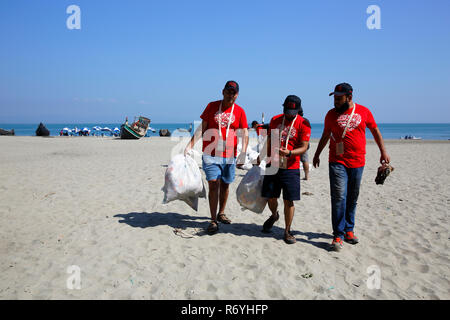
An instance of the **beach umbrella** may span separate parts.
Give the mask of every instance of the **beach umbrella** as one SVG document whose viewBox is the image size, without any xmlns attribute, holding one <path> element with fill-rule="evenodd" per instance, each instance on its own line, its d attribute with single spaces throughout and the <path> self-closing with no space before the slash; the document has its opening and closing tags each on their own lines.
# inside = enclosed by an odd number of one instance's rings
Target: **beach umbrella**
<svg viewBox="0 0 450 320">
<path fill-rule="evenodd" d="M 120 129 L 117 127 L 115 127 L 112 133 L 114 136 L 119 136 L 120 132 Z"/>
<path fill-rule="evenodd" d="M 84 127 L 81 131 L 82 135 L 86 135 L 85 136 L 90 134 L 90 130 L 86 127 Z"/>
<path fill-rule="evenodd" d="M 105 127 L 101 129 L 101 131 L 105 131 L 109 132 L 113 131 L 108 127 Z"/>
</svg>

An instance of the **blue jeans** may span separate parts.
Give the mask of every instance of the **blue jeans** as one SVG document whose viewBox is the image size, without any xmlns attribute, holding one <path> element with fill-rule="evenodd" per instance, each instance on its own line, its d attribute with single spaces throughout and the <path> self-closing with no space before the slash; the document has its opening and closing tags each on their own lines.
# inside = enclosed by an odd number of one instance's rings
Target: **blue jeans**
<svg viewBox="0 0 450 320">
<path fill-rule="evenodd" d="M 345 233 L 353 230 L 355 223 L 355 217 L 357 201 L 359 194 L 360 185 L 364 167 L 354 168 L 348 168 L 339 163 L 329 163 L 329 173 L 332 213 L 332 224 L 334 237 L 338 237 L 343 238 Z"/>
</svg>

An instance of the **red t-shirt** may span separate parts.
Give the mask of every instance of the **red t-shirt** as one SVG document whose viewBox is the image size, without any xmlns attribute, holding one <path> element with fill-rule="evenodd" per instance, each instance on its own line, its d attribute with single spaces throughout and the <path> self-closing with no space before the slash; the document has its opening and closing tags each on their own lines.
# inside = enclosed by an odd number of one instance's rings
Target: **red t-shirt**
<svg viewBox="0 0 450 320">
<path fill-rule="evenodd" d="M 263 137 L 267 136 L 267 132 L 269 128 L 269 125 L 267 124 L 258 124 L 255 130 L 256 130 L 257 136 L 263 136 Z"/>
<path fill-rule="evenodd" d="M 334 109 L 329 110 L 325 118 L 325 130 L 331 130 L 332 136 L 330 139 L 329 150 L 329 162 L 335 162 L 340 163 L 349 168 L 357 168 L 365 165 L 366 143 L 366 137 L 365 133 L 366 127 L 373 129 L 377 127 L 377 125 L 372 114 L 369 109 L 361 105 L 355 103 L 355 112 L 351 121 L 349 124 L 346 134 L 343 140 L 344 144 L 344 153 L 341 155 L 336 155 L 336 143 L 342 142 L 342 137 L 345 127 L 353 109 L 349 109 L 344 113 L 339 115 Z"/>
<path fill-rule="evenodd" d="M 260 135 L 263 128 L 264 127 L 260 124 L 258 124 L 255 130 L 256 130 L 256 133 L 258 137 Z"/>
<path fill-rule="evenodd" d="M 309 122 L 299 115 L 298 114 L 292 127 L 289 139 L 287 149 L 289 150 L 293 150 L 300 147 L 301 141 L 310 141 L 311 129 Z M 281 146 L 285 147 L 286 143 L 287 135 L 291 126 L 292 122 L 285 120 L 284 127 L 285 128 L 281 128 L 284 116 L 284 114 L 280 114 L 272 118 L 270 122 L 268 134 L 269 140 L 271 136 L 271 131 L 275 129 L 281 130 Z M 287 157 L 287 169 L 300 169 L 300 155 Z"/>
<path fill-rule="evenodd" d="M 237 153 L 237 139 L 236 130 L 241 129 L 248 128 L 246 115 L 243 109 L 239 105 L 234 104 L 233 116 L 231 113 L 232 107 L 225 109 L 222 104 L 222 113 L 219 115 L 219 108 L 222 101 L 220 100 L 209 103 L 200 117 L 203 120 L 207 122 L 207 129 L 203 136 L 203 146 L 202 150 L 204 154 L 214 156 L 227 158 L 232 157 L 236 157 Z M 219 135 L 219 118 L 221 121 L 221 128 L 222 140 L 225 140 L 226 133 L 229 121 L 231 121 L 226 143 L 226 151 L 222 152 L 218 151 L 216 153 L 216 145 L 220 138 Z"/>
</svg>

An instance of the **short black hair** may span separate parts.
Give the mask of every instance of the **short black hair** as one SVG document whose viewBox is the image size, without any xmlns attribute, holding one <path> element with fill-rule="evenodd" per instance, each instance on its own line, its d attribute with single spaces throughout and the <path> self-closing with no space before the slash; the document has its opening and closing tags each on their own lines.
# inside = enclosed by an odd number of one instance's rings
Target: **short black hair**
<svg viewBox="0 0 450 320">
<path fill-rule="evenodd" d="M 252 128 L 255 124 L 259 124 L 258 123 L 255 119 L 254 121 L 252 121 L 251 126 Z"/>
</svg>

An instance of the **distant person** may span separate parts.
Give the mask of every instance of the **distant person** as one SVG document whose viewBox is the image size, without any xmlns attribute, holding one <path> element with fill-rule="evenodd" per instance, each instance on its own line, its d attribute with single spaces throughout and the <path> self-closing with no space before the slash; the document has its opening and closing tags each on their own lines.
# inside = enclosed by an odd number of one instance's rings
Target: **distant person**
<svg viewBox="0 0 450 320">
<path fill-rule="evenodd" d="M 334 91 L 328 95 L 334 95 L 334 108 L 328 111 L 326 115 L 324 129 L 313 159 L 313 167 L 319 167 L 320 161 L 320 155 L 329 140 L 329 173 L 331 200 L 333 239 L 330 249 L 338 252 L 343 246 L 343 240 L 351 244 L 357 244 L 359 240 L 354 233 L 356 205 L 359 194 L 361 180 L 365 164 L 366 144 L 365 129 L 369 128 L 381 152 L 380 163 L 390 163 L 390 158 L 386 151 L 382 136 L 369 109 L 353 102 L 353 87 L 347 83 L 341 83 L 336 86 Z"/>
<path fill-rule="evenodd" d="M 243 109 L 235 103 L 239 93 L 239 86 L 237 82 L 233 81 L 228 81 L 222 91 L 223 99 L 218 101 L 210 102 L 200 117 L 202 120 L 201 133 L 198 129 L 192 137 L 185 149 L 185 155 L 192 149 L 199 138 L 202 137 L 203 143 L 203 150 L 202 165 L 209 187 L 209 192 L 208 196 L 211 218 L 211 222 L 207 229 L 208 233 L 213 234 L 219 230 L 218 221 L 228 225 L 232 221 L 224 214 L 229 193 L 229 184 L 234 181 L 236 164 L 240 167 L 244 164 L 248 143 L 248 127 L 246 115 Z M 241 129 L 243 141 L 242 146 L 242 151 L 236 161 L 237 147 L 237 141 L 236 130 Z M 216 211 L 219 204 L 219 212 Z"/>
<path fill-rule="evenodd" d="M 268 124 L 260 124 L 255 120 L 256 121 L 252 121 L 251 125 L 254 130 L 255 128 L 256 133 L 258 136 L 265 133 L 264 132 L 263 130 L 265 129 L 267 130 L 269 126 Z"/>
<path fill-rule="evenodd" d="M 263 124 L 265 123 L 260 124 L 255 120 L 256 121 L 252 121 L 251 125 L 253 129 L 255 129 L 257 135 L 258 143 L 257 148 L 257 152 L 261 152 L 260 151 L 262 148 L 263 143 L 269 129 L 269 124 Z"/>
<path fill-rule="evenodd" d="M 279 218 L 278 207 L 278 199 L 283 191 L 285 224 L 284 241 L 288 244 L 292 244 L 296 242 L 295 238 L 291 233 L 291 226 L 294 215 L 294 201 L 300 200 L 300 173 L 299 169 L 300 161 L 300 155 L 307 151 L 311 130 L 309 122 L 304 121 L 303 117 L 298 114 L 301 107 L 301 99 L 294 95 L 289 95 L 285 100 L 283 107 L 283 113 L 273 117 L 270 122 L 267 141 L 267 148 L 262 149 L 267 151 L 269 167 L 276 166 L 277 162 L 275 159 L 279 158 L 279 167 L 275 174 L 268 173 L 264 177 L 261 196 L 268 199 L 268 205 L 272 215 L 267 219 L 263 225 L 263 232 L 270 232 L 273 225 Z M 271 154 L 272 148 L 272 134 L 278 130 L 279 144 L 279 149 L 274 151 L 278 151 L 279 157 L 275 154 Z"/>
</svg>

